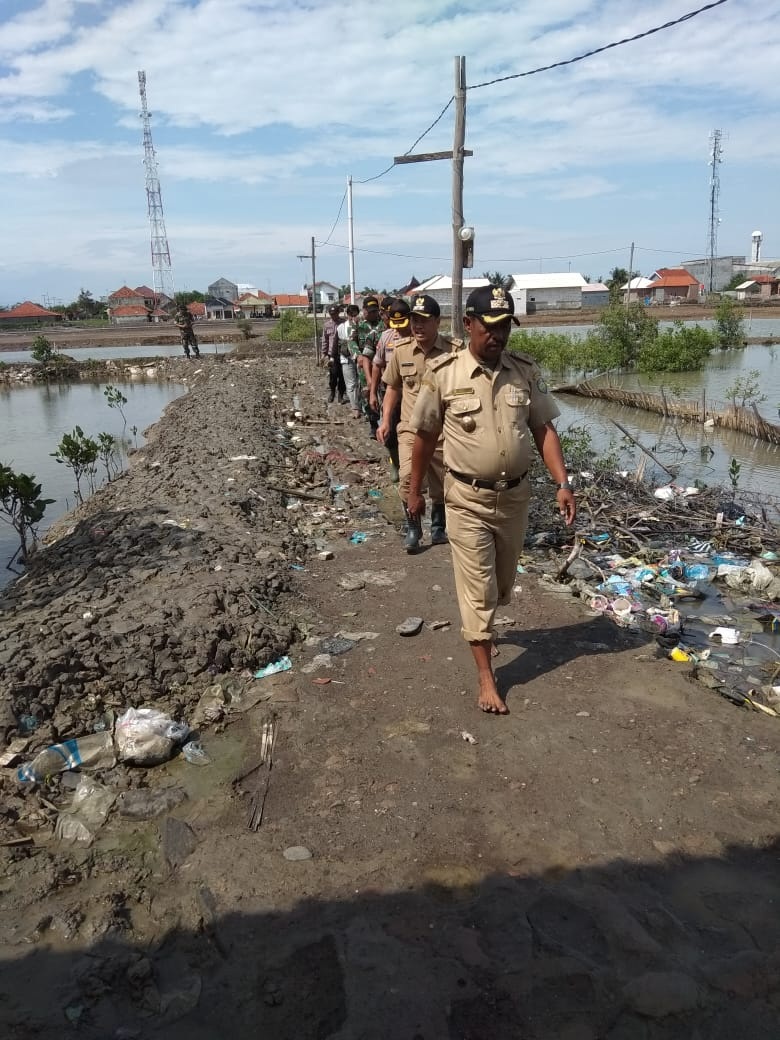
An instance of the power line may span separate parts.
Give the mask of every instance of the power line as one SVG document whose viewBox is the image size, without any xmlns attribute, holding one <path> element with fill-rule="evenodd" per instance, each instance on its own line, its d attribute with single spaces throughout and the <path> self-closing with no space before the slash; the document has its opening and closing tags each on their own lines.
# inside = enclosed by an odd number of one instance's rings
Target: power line
<svg viewBox="0 0 780 1040">
<path fill-rule="evenodd" d="M 500 83 L 529 76 L 576 63 L 609 50 L 650 36 L 688 21 L 701 14 L 724 4 L 729 0 L 714 0 L 709 3 L 680 17 L 634 35 L 607 44 L 583 53 L 569 59 L 559 61 L 527 71 L 499 77 L 467 87 L 468 90 L 474 90 Z"/>
<path fill-rule="evenodd" d="M 342 197 L 337 216 L 325 241 L 317 244 L 320 248 L 327 245 L 329 243 L 330 239 L 334 232 L 340 218 L 347 195 L 348 188 L 345 191 Z"/>
<path fill-rule="evenodd" d="M 549 256 L 534 255 L 523 259 L 487 259 L 482 262 L 488 264 L 516 264 L 545 262 L 555 260 L 566 260 L 605 255 L 623 252 L 630 248 L 626 245 L 605 250 Z M 448 262 L 452 257 L 427 256 L 364 248 L 355 248 L 356 252 L 367 253 L 377 255 L 397 257 L 407 259 Z M 330 247 L 345 250 L 350 247 L 341 243 L 330 243 Z"/>
<path fill-rule="evenodd" d="M 435 119 L 402 155 L 410 155 L 413 150 L 441 120 L 455 99 L 453 94 Z M 379 179 L 388 173 L 394 168 L 395 163 L 391 163 L 387 168 L 380 173 L 372 177 L 363 180 L 355 181 L 356 184 L 365 184 L 375 180 Z"/>
</svg>

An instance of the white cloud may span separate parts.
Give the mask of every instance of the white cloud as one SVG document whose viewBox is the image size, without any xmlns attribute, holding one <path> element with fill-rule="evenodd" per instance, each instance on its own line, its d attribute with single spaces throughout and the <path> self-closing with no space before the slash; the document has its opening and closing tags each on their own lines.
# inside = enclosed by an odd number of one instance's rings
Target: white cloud
<svg viewBox="0 0 780 1040">
<path fill-rule="evenodd" d="M 127 265 L 138 246 L 145 266 L 144 220 L 137 69 L 146 69 L 150 105 L 174 255 L 202 265 L 236 256 L 251 272 L 252 257 L 274 257 L 280 266 L 304 248 L 313 230 L 324 236 L 333 223 L 349 172 L 357 182 L 383 170 L 434 118 L 453 90 L 453 54 L 466 52 L 469 84 L 546 64 L 681 15 L 680 0 L 659 0 L 652 8 L 628 8 L 619 0 L 586 0 L 574 14 L 570 0 L 518 4 L 502 0 L 462 8 L 442 0 L 397 0 L 390 20 L 372 0 L 356 0 L 350 7 L 324 0 L 300 9 L 268 0 L 29 0 L 28 11 L 0 24 L 0 188 L 14 215 L 7 231 L 37 247 L 67 267 L 93 263 L 102 249 L 105 263 Z M 780 161 L 780 139 L 769 131 L 780 96 L 780 83 L 770 74 L 780 41 L 780 24 L 762 0 L 725 5 L 673 29 L 565 68 L 468 91 L 466 201 L 470 220 L 478 227 L 479 255 L 522 257 L 537 249 L 577 251 L 672 232 L 691 242 L 703 240 L 707 135 L 716 124 L 730 129 L 723 175 L 732 223 L 760 224 L 780 239 L 771 185 Z M 394 169 L 387 177 L 355 187 L 356 218 L 363 247 L 435 257 L 449 252 L 449 166 L 443 162 Z M 452 142 L 452 109 L 416 149 L 448 149 Z M 234 206 L 262 228 L 257 238 L 232 218 Z M 94 208 L 85 224 L 84 185 L 88 186 Z M 761 185 L 750 193 L 735 189 L 760 175 Z M 363 255 L 366 263 L 389 266 L 396 261 Z M 69 192 L 80 219 L 67 221 Z M 333 241 L 346 239 L 343 213 Z"/>
</svg>

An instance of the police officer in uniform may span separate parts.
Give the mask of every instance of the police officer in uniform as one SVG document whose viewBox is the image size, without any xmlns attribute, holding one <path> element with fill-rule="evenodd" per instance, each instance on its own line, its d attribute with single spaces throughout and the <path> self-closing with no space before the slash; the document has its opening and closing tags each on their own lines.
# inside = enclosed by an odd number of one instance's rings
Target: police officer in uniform
<svg viewBox="0 0 780 1040">
<path fill-rule="evenodd" d="M 557 505 L 568 526 L 574 522 L 576 510 L 559 439 L 551 420 L 560 414 L 532 357 L 505 351 L 514 316 L 514 299 L 501 288 L 484 285 L 468 295 L 463 320 L 469 336 L 469 348 L 431 362 L 425 374 L 410 425 L 416 431 L 407 508 L 417 518 L 425 511 L 421 491 L 427 467 L 443 431 L 447 522 L 464 638 L 469 642 L 479 676 L 478 706 L 487 713 L 506 714 L 508 710 L 497 690 L 492 666 L 493 626 L 497 605 L 509 602 L 525 534 L 531 490 L 528 477 L 534 443 L 557 486 Z"/>
<path fill-rule="evenodd" d="M 437 300 L 427 295 L 419 295 L 413 299 L 411 310 L 411 337 L 396 342 L 394 350 L 382 377 L 386 387 L 382 422 L 377 432 L 377 440 L 384 444 L 390 431 L 389 420 L 400 398 L 401 412 L 397 428 L 400 470 L 399 491 L 407 518 L 404 547 L 409 554 L 418 552 L 422 536 L 420 515 L 410 516 L 407 507 L 412 467 L 412 448 L 415 437 L 414 428 L 410 423 L 427 365 L 450 354 L 453 345 L 439 334 L 440 310 Z M 431 500 L 431 544 L 447 543 L 443 482 L 444 464 L 441 441 L 435 447 L 428 462 L 427 477 Z M 390 310 L 389 325 L 400 328 L 409 306 L 403 305 Z"/>
</svg>

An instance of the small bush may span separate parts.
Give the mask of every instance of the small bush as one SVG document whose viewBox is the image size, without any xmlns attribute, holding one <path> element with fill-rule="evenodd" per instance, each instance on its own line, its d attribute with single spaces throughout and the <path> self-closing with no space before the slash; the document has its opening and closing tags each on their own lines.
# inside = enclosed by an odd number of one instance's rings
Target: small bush
<svg viewBox="0 0 780 1040">
<path fill-rule="evenodd" d="M 313 339 L 314 331 L 314 324 L 312 319 L 293 311 L 285 311 L 274 328 L 268 333 L 268 339 L 273 341 L 290 342 L 303 342 Z"/>
<path fill-rule="evenodd" d="M 672 329 L 667 329 L 659 333 L 654 341 L 645 342 L 640 349 L 637 359 L 637 369 L 646 372 L 664 371 L 677 372 L 701 370 L 709 355 L 718 345 L 718 335 L 698 325 L 688 326 L 677 320 Z"/>
<path fill-rule="evenodd" d="M 33 341 L 31 352 L 33 360 L 42 365 L 49 364 L 53 359 L 55 355 L 54 349 L 51 343 L 45 336 L 39 335 Z"/>
</svg>

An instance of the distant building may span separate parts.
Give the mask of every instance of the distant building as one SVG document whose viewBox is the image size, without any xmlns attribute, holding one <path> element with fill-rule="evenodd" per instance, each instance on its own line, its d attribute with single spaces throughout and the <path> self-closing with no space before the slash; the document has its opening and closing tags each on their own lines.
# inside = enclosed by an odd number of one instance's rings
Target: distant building
<svg viewBox="0 0 780 1040">
<path fill-rule="evenodd" d="M 648 291 L 651 284 L 651 279 L 641 276 L 635 276 L 628 282 L 623 284 L 620 288 L 621 293 L 629 292 L 630 299 L 639 302 L 650 303 L 650 297 Z"/>
<path fill-rule="evenodd" d="M 515 302 L 515 313 L 520 314 L 530 314 L 545 310 L 574 310 L 582 308 L 582 288 L 587 284 L 581 274 L 574 272 L 518 274 L 511 276 L 510 290 Z"/>
<path fill-rule="evenodd" d="M 62 321 L 62 314 L 48 310 L 30 301 L 25 301 L 6 311 L 0 311 L 0 321 L 5 324 L 20 324 L 30 326 L 49 324 Z"/>
<path fill-rule="evenodd" d="M 223 277 L 221 277 L 207 287 L 207 295 L 219 299 L 235 302 L 238 298 L 239 292 L 238 285 Z"/>
<path fill-rule="evenodd" d="M 404 294 L 409 297 L 420 295 L 430 295 L 438 302 L 443 316 L 451 316 L 453 303 L 452 280 L 450 276 L 442 275 L 437 275 L 416 286 L 412 291 Z M 488 278 L 463 279 L 463 292 L 462 297 L 464 306 L 467 297 L 473 289 L 490 284 Z"/>
<path fill-rule="evenodd" d="M 738 299 L 751 301 L 768 299 L 780 295 L 780 279 L 770 275 L 758 275 L 753 278 L 745 281 L 737 286 L 735 291 Z"/>
<path fill-rule="evenodd" d="M 254 293 L 244 293 L 239 296 L 236 302 L 236 310 L 240 311 L 242 316 L 246 318 L 271 317 L 273 310 L 273 299 L 270 295 L 256 289 Z"/>
<path fill-rule="evenodd" d="M 699 303 L 701 291 L 699 280 L 682 266 L 677 268 L 661 268 L 654 272 L 649 281 L 648 292 L 651 301 L 665 304 L 686 302 L 693 303 Z"/>
<path fill-rule="evenodd" d="M 142 293 L 125 285 L 108 295 L 107 306 L 109 320 L 116 325 L 130 325 L 151 321 L 154 308 L 154 293 L 148 306 Z"/>
<path fill-rule="evenodd" d="M 321 281 L 315 283 L 316 306 L 318 310 L 339 302 L 340 291 L 338 286 L 328 282 Z M 304 285 L 303 290 L 307 295 L 307 299 L 311 299 L 311 285 Z"/>
<path fill-rule="evenodd" d="M 236 316 L 236 309 L 232 300 L 225 298 L 218 297 L 208 294 L 204 301 L 205 317 L 209 320 L 233 320 Z"/>
<path fill-rule="evenodd" d="M 589 309 L 604 307 L 608 306 L 610 301 L 610 296 L 609 287 L 603 283 L 596 282 L 594 283 L 588 283 L 582 286 L 582 307 Z"/>
<path fill-rule="evenodd" d="M 745 255 L 741 256 L 724 256 L 714 258 L 712 262 L 712 291 L 717 292 L 722 291 L 732 280 L 737 270 L 745 267 Z M 705 287 L 704 292 L 710 292 L 710 270 L 711 262 L 707 257 L 682 261 L 680 266 L 689 272 L 698 282 Z"/>
<path fill-rule="evenodd" d="M 305 314 L 309 308 L 310 304 L 309 298 L 307 294 L 275 294 L 273 297 L 274 309 L 279 312 L 290 311 L 296 311 Z"/>
</svg>

